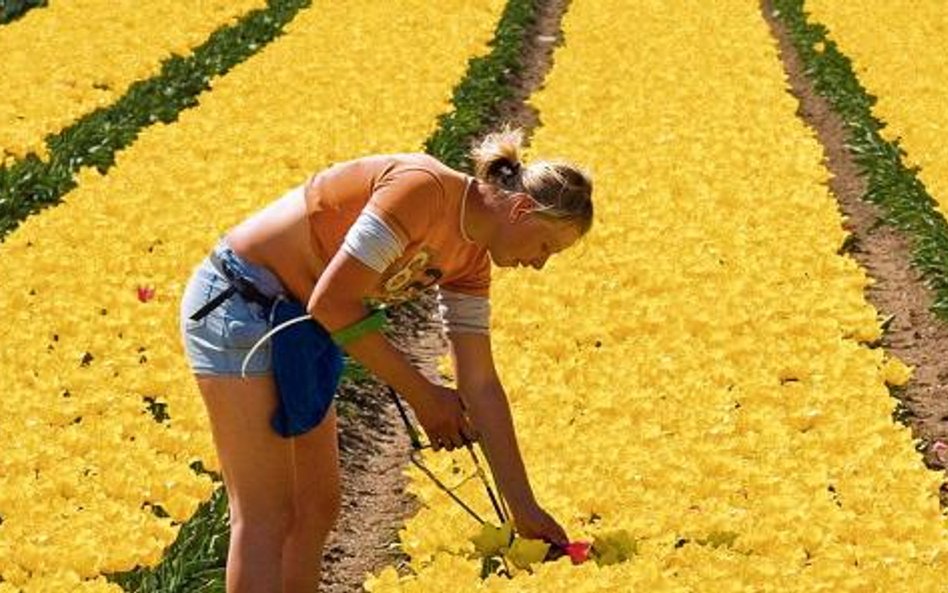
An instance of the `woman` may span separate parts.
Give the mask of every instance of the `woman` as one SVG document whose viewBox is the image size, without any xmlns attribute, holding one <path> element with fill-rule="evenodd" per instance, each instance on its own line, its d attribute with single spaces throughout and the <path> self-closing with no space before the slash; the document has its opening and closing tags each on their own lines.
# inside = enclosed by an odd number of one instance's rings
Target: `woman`
<svg viewBox="0 0 948 593">
<path fill-rule="evenodd" d="M 568 541 L 564 530 L 534 499 L 519 452 L 507 400 L 492 359 L 488 328 L 490 265 L 543 267 L 550 256 L 574 244 L 592 223 L 591 181 L 582 171 L 564 163 L 540 162 L 522 168 L 520 161 L 521 132 L 508 130 L 488 136 L 473 152 L 477 177 L 461 173 L 424 154 L 380 155 L 334 165 L 230 230 L 189 281 L 182 303 L 182 330 L 191 365 L 208 411 L 230 505 L 231 538 L 227 569 L 227 591 L 314 591 L 318 583 L 323 545 L 337 517 L 340 504 L 336 417 L 331 401 L 340 366 L 335 342 L 383 381 L 394 387 L 410 404 L 435 449 L 453 449 L 477 438 L 481 443 L 521 535 L 562 545 Z M 429 383 L 378 331 L 364 303 L 367 298 L 390 302 L 410 298 L 429 286 L 437 286 L 439 305 L 454 360 L 457 390 Z M 304 316 L 309 338 L 279 340 L 286 330 L 275 332 L 272 344 L 251 352 L 272 327 L 294 312 L 274 313 L 290 302 Z M 305 382 L 322 382 L 296 398 L 293 394 Z"/>
</svg>

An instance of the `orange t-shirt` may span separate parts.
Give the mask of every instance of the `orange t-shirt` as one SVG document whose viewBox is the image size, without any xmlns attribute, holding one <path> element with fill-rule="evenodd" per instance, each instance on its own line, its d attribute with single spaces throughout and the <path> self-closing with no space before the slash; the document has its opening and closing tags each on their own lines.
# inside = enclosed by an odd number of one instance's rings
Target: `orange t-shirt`
<svg viewBox="0 0 948 593">
<path fill-rule="evenodd" d="M 429 155 L 420 153 L 371 156 L 337 164 L 311 178 L 305 197 L 313 250 L 324 262 L 328 262 L 342 246 L 347 232 L 365 208 L 380 217 L 405 246 L 403 254 L 383 272 L 380 282 L 372 296 L 388 302 L 397 302 L 415 297 L 421 291 L 435 284 L 447 290 L 477 296 L 488 297 L 490 278 L 490 259 L 486 249 L 463 239 L 460 228 L 460 210 L 463 198 L 474 178 L 453 170 Z"/>
</svg>

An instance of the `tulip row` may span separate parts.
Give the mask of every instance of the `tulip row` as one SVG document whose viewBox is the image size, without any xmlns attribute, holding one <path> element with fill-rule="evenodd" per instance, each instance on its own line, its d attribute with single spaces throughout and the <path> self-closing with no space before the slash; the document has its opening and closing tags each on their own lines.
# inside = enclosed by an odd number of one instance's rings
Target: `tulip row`
<svg viewBox="0 0 948 593">
<path fill-rule="evenodd" d="M 900 139 L 900 146 L 907 151 L 909 164 L 920 167 L 919 178 L 939 204 L 942 213 L 948 212 L 948 145 L 944 140 L 948 133 L 948 115 L 943 107 L 948 101 L 948 85 L 944 85 L 944 74 L 948 69 L 948 53 L 943 49 L 948 18 L 943 2 L 936 0 L 898 0 L 856 4 L 827 0 L 806 0 L 805 7 L 812 19 L 825 25 L 840 51 L 852 60 L 861 81 L 877 99 L 872 112 L 887 125 L 881 132 L 886 140 Z"/>
<path fill-rule="evenodd" d="M 186 55 L 217 28 L 264 4 L 264 0 L 212 0 L 204 2 L 143 2 L 132 0 L 72 0 L 57 3 L 0 29 L 0 55 L 4 55 L 4 74 L 0 81 L 0 160 L 22 159 L 29 152 L 45 155 L 44 140 L 87 113 L 115 102 L 134 81 L 151 76 L 159 70 L 161 61 L 173 53 Z"/>
<path fill-rule="evenodd" d="M 226 228 L 328 163 L 367 153 L 420 149 L 471 57 L 485 51 L 504 4 L 500 1 L 431 3 L 405 2 L 326 3 L 298 14 L 282 36 L 215 83 L 198 108 L 185 111 L 175 124 L 149 126 L 133 146 L 117 155 L 116 166 L 104 176 L 87 169 L 60 206 L 28 219 L 0 245 L 0 277 L 5 278 L 0 307 L 6 321 L 1 329 L 0 376 L 4 377 L 4 398 L 0 399 L 0 432 L 9 445 L 0 459 L 0 591 L 118 590 L 99 575 L 156 563 L 180 526 L 210 494 L 214 484 L 190 467 L 199 461 L 212 471 L 216 464 L 204 411 L 180 349 L 176 308 L 188 274 Z"/>
<path fill-rule="evenodd" d="M 939 141 L 937 131 L 945 128 L 945 118 L 938 108 L 944 90 L 938 79 L 938 64 L 943 61 L 938 30 L 945 22 L 939 3 L 873 3 L 855 14 L 851 8 L 823 2 L 805 5 L 818 15 L 808 19 L 802 0 L 775 0 L 775 8 L 785 24 L 818 92 L 828 100 L 844 120 L 850 132 L 847 144 L 868 183 L 867 198 L 881 206 L 888 221 L 904 230 L 913 238 L 914 261 L 934 291 L 933 309 L 942 319 L 948 319 L 948 225 L 945 221 L 948 171 L 945 166 L 945 149 Z M 822 19 L 833 28 L 829 35 Z M 857 78 L 852 59 L 860 74 Z"/>
<path fill-rule="evenodd" d="M 684 0 L 672 11 L 661 1 L 638 2 L 636 10 L 589 0 L 572 2 L 564 22 L 565 39 L 544 89 L 531 102 L 541 113 L 532 153 L 567 156 L 587 164 L 596 177 L 594 228 L 578 247 L 555 257 L 542 273 L 508 272 L 495 277 L 493 339 L 499 370 L 510 395 L 523 451 L 538 497 L 577 540 L 614 541 L 624 552 L 608 561 L 573 566 L 567 557 L 523 570 L 486 567 L 480 556 L 486 534 L 419 473 L 412 482 L 424 506 L 400 534 L 413 574 L 386 569 L 366 582 L 372 593 L 452 591 L 675 591 L 941 591 L 948 562 L 948 534 L 938 502 L 939 475 L 920 464 L 908 429 L 891 421 L 895 404 L 886 386 L 906 383 L 910 370 L 875 346 L 881 332 L 876 311 L 864 300 L 865 272 L 839 250 L 846 238 L 835 203 L 827 191 L 821 148 L 796 114 L 773 39 L 757 5 L 739 0 L 712 3 Z M 465 455 L 430 455 L 427 462 L 453 485 L 471 469 Z M 456 490 L 488 517 L 492 511 L 477 480 L 468 480 Z"/>
</svg>

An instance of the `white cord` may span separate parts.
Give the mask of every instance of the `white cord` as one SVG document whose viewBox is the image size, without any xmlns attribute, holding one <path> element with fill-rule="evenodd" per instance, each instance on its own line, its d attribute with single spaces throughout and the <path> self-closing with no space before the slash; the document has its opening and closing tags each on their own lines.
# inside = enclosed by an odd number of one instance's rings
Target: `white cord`
<svg viewBox="0 0 948 593">
<path fill-rule="evenodd" d="M 467 233 L 465 227 L 465 219 L 466 199 L 474 178 L 468 177 L 467 183 L 461 200 L 459 223 L 461 236 L 467 243 L 474 243 Z"/>
<path fill-rule="evenodd" d="M 286 321 L 273 328 L 265 334 L 256 342 L 248 353 L 244 357 L 241 368 L 241 377 L 246 379 L 246 367 L 249 360 L 260 346 L 274 334 L 289 326 L 299 322 L 313 318 L 308 314 L 304 314 Z"/>
</svg>

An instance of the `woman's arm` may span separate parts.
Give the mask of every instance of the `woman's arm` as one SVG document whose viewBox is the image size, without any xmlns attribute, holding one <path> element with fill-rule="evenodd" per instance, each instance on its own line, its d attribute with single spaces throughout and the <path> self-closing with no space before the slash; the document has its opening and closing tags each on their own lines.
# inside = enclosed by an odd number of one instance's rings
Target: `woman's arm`
<svg viewBox="0 0 948 593">
<path fill-rule="evenodd" d="M 373 332 L 346 344 L 345 350 L 371 372 L 402 394 L 413 408 L 429 438 L 437 449 L 441 444 L 450 449 L 461 445 L 472 434 L 464 419 L 456 394 L 452 390 L 430 383 L 380 332 Z M 380 274 L 341 249 L 331 260 L 315 285 L 306 310 L 329 331 L 333 332 L 358 322 L 369 314 L 362 300 L 379 281 Z"/>
<path fill-rule="evenodd" d="M 526 537 L 541 538 L 560 545 L 568 543 L 565 531 L 538 505 L 529 482 L 517 441 L 509 403 L 494 366 L 489 335 L 474 333 L 449 333 L 459 393 L 502 493 L 506 497 L 519 531 Z"/>
</svg>

